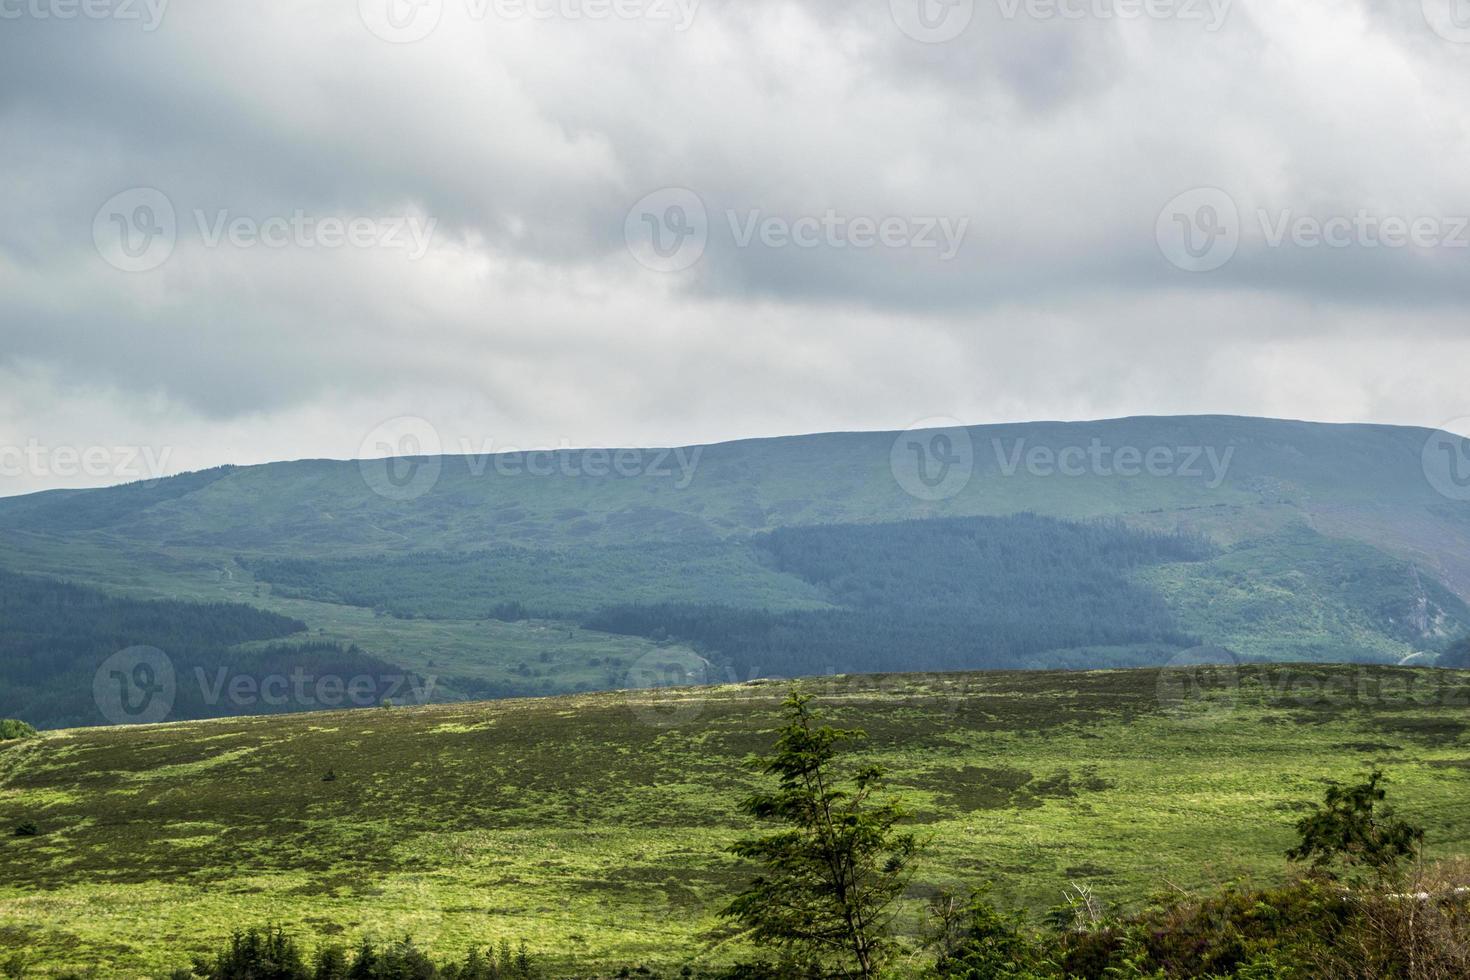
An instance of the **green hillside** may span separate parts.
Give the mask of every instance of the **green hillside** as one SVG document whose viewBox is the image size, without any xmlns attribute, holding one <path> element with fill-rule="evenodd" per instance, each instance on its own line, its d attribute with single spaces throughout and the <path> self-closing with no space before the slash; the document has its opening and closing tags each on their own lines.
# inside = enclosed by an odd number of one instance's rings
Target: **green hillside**
<svg viewBox="0 0 1470 980">
<path fill-rule="evenodd" d="M 1218 417 L 1191 417 L 981 426 L 941 433 L 836 433 L 667 450 L 597 450 L 386 461 L 310 461 L 224 468 L 131 486 L 0 499 L 0 569 L 73 582 L 134 600 L 246 604 L 306 625 L 297 641 L 331 645 L 433 680 L 438 698 L 550 694 L 636 685 L 640 661 L 674 656 L 706 679 L 877 669 L 1104 667 L 1159 663 L 1194 645 L 1219 645 L 1256 658 L 1391 662 L 1439 652 L 1470 628 L 1470 504 L 1440 493 L 1424 469 L 1425 429 Z M 1161 533 L 1205 541 L 1206 551 L 1134 562 L 1123 545 L 1083 557 L 1066 551 L 1059 527 L 1089 527 L 1101 520 L 1117 535 Z M 998 521 L 1054 519 L 1012 542 L 1018 524 Z M 814 550 L 799 560 L 780 543 L 790 539 Z M 948 474 L 935 493 L 919 478 Z M 1108 618 L 1127 617 L 1137 628 L 1114 629 Z M 851 575 L 834 576 L 831 563 L 852 563 Z M 0 631 L 0 666 L 11 659 Z"/>
<path fill-rule="evenodd" d="M 281 921 L 312 943 L 411 934 L 437 956 L 522 936 L 541 960 L 562 973 L 729 963 L 744 949 L 720 939 L 715 911 L 743 872 L 721 849 L 749 828 L 735 802 L 756 783 L 740 760 L 766 747 L 785 685 L 765 682 L 717 687 L 62 731 L 0 746 L 0 829 L 34 821 L 37 836 L 0 836 L 0 950 L 30 949 L 36 971 L 101 965 L 101 976 L 137 977 L 185 963 L 242 924 Z M 1197 674 L 1189 671 L 1039 672 L 821 678 L 809 683 L 838 724 L 866 727 L 871 758 L 888 766 L 932 848 L 917 874 L 913 902 L 935 886 L 993 882 L 997 900 L 1038 910 L 1055 903 L 1068 882 L 1088 883 L 1105 903 L 1134 906 L 1156 888 L 1204 888 L 1246 875 L 1261 883 L 1281 879 L 1295 816 L 1333 780 L 1355 779 L 1374 764 L 1389 770 L 1401 812 L 1427 827 L 1430 856 L 1464 852 L 1470 839 L 1470 672 L 1304 665 Z"/>
<path fill-rule="evenodd" d="M 1350 529 L 1374 515 L 1382 519 L 1381 540 L 1402 535 L 1406 549 L 1434 549 L 1433 535 L 1414 526 L 1454 526 L 1462 543 L 1470 529 L 1470 509 L 1439 496 L 1424 474 L 1421 455 L 1430 431 L 1405 427 L 1324 424 L 1209 416 L 981 426 L 967 429 L 974 476 L 950 498 L 930 501 L 908 494 L 893 473 L 896 432 L 845 433 L 765 439 L 683 449 L 559 451 L 529 462 L 523 455 L 438 457 L 439 474 L 422 495 L 396 500 L 358 462 L 308 461 L 229 468 L 112 490 L 42 494 L 0 501 L 0 528 L 71 535 L 184 555 L 308 555 L 478 549 L 510 544 L 530 547 L 727 538 L 781 526 L 1030 512 L 1065 518 L 1160 513 L 1192 514 L 1191 522 L 1231 538 L 1292 518 L 1269 514 L 1283 508 L 1328 533 Z M 1064 463 L 1030 465 L 1030 454 L 1088 450 L 1097 442 L 1098 463 L 1082 462 L 1082 475 L 1070 476 Z M 1120 454 L 1164 452 L 1154 471 Z M 625 476 L 613 470 L 617 453 L 629 453 Z M 1449 578 L 1470 582 L 1464 558 Z M 1363 528 L 1342 536 L 1374 538 Z"/>
</svg>

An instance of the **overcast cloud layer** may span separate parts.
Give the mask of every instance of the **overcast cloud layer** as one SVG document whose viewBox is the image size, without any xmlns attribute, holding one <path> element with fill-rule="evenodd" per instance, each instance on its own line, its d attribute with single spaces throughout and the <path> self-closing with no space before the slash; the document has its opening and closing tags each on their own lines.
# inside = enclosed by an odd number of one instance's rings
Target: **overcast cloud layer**
<svg viewBox="0 0 1470 980">
<path fill-rule="evenodd" d="M 1470 13 L 1445 0 L 1392 3 L 1321 0 L 809 0 L 349 0 L 248 3 L 198 0 L 0 0 L 0 447 L 29 447 L 24 466 L 0 465 L 0 494 L 156 475 L 125 470 L 112 448 L 145 447 L 167 472 L 224 463 L 357 454 L 384 419 L 418 415 L 435 425 L 447 450 L 569 445 L 678 444 L 832 429 L 899 428 L 932 416 L 972 422 L 1208 412 L 1456 426 L 1470 411 Z M 94 451 L 92 466 L 70 464 L 65 448 Z"/>
</svg>

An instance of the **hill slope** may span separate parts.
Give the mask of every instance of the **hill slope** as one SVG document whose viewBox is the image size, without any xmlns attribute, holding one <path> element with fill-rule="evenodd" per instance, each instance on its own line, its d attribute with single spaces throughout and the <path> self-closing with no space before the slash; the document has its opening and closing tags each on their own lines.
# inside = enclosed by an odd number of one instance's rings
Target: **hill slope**
<svg viewBox="0 0 1470 980">
<path fill-rule="evenodd" d="M 0 568 L 76 581 L 128 598 L 244 603 L 303 622 L 313 642 L 356 648 L 403 671 L 434 678 L 441 697 L 555 693 L 639 684 L 641 662 L 682 663 L 676 677 L 733 679 L 824 670 L 1157 664 L 1198 643 L 1272 659 L 1393 661 L 1439 650 L 1470 628 L 1470 503 L 1440 492 L 1424 464 L 1427 429 L 1190 416 L 987 426 L 922 433 L 838 433 L 665 450 L 598 450 L 360 462 L 306 461 L 221 469 L 107 490 L 39 494 L 0 500 Z M 1213 550 L 1140 563 L 1123 557 L 1135 544 L 1110 551 L 1093 580 L 1108 583 L 1114 611 L 1149 608 L 1134 632 L 1086 628 L 1082 611 L 1102 608 L 1101 595 L 1064 573 L 1071 560 L 1053 546 L 1067 535 L 1048 529 L 1007 550 L 1021 513 L 1067 521 L 1118 520 L 1117 541 L 1144 531 L 1203 538 Z M 1009 604 L 1010 624 L 996 617 L 991 588 L 1006 579 L 1021 592 L 1055 601 Z M 881 650 L 805 663 L 790 651 L 854 647 L 853 636 Z M 812 554 L 794 557 L 781 536 L 819 527 Z M 1054 572 L 1024 577 L 1022 554 L 1050 556 Z M 971 552 L 947 546 L 947 528 L 984 537 Z M 825 571 L 835 554 L 858 563 L 845 579 Z M 1041 625 L 1071 609 L 1076 620 L 1048 635 Z"/>
<path fill-rule="evenodd" d="M 312 943 L 411 934 L 438 955 L 520 936 L 559 971 L 583 973 L 639 964 L 728 963 L 742 949 L 711 940 L 717 908 L 743 873 L 722 849 L 750 828 L 735 804 L 756 782 L 740 760 L 768 746 L 784 684 L 763 684 L 65 731 L 0 750 L 0 949 L 29 948 L 38 968 L 102 966 L 103 976 L 136 976 L 180 965 L 242 924 L 285 921 Z M 1263 881 L 1283 877 L 1294 818 L 1326 785 L 1383 765 L 1402 813 L 1427 827 L 1431 857 L 1470 847 L 1470 672 L 1306 665 L 1196 674 L 1147 670 L 1075 673 L 1032 672 L 824 678 L 809 682 L 837 723 L 869 729 L 868 757 L 887 766 L 932 844 L 915 889 L 995 881 L 997 899 L 1040 909 L 1056 903 L 1066 882 L 1088 882 L 1105 902 L 1136 903 L 1165 883 L 1191 889 L 1249 874 Z M 38 837 L 10 837 L 7 830 L 25 819 L 38 824 Z"/>
<path fill-rule="evenodd" d="M 1321 531 L 1370 540 L 1401 539 L 1401 549 L 1450 550 L 1435 541 L 1434 526 L 1456 527 L 1464 541 L 1470 509 L 1438 494 L 1424 473 L 1423 452 L 1430 430 L 1376 425 L 1335 425 L 1262 419 L 1205 416 L 979 426 L 964 430 L 974 474 L 966 483 L 941 487 L 946 499 L 928 500 L 910 494 L 895 476 L 895 432 L 843 433 L 754 440 L 674 450 L 633 449 L 433 458 L 436 474 L 399 494 L 378 468 L 349 461 L 308 461 L 232 467 L 104 491 L 46 493 L 0 500 L 0 528 L 68 535 L 85 533 L 173 553 L 301 555 L 461 550 L 516 544 L 530 547 L 725 538 L 782 526 L 1031 512 L 1063 518 L 1194 512 L 1197 524 L 1235 539 L 1297 515 L 1308 516 Z M 1442 566 L 1456 589 L 1470 588 L 1470 565 Z M 1359 525 L 1377 517 L 1379 533 Z M 897 465 L 910 465 L 901 447 Z"/>
</svg>

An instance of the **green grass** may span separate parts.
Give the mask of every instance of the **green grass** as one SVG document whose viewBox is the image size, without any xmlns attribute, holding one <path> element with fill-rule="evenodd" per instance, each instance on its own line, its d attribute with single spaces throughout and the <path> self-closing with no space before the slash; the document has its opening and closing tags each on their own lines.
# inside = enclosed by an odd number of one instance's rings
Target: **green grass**
<svg viewBox="0 0 1470 980">
<path fill-rule="evenodd" d="M 739 762 L 767 745 L 785 686 L 758 682 L 739 686 L 225 720 L 125 729 L 71 730 L 0 747 L 0 829 L 34 819 L 41 836 L 0 839 L 0 948 L 29 948 L 47 970 L 101 963 L 106 976 L 139 976 L 185 962 L 244 923 L 287 922 L 311 943 L 411 932 L 438 956 L 503 937 L 522 937 L 559 972 L 584 973 L 627 965 L 729 962 L 746 951 L 719 938 L 716 911 L 742 873 L 722 849 L 749 828 L 735 804 L 755 783 Z M 869 756 L 887 765 L 931 844 L 915 889 L 995 881 L 997 896 L 1037 910 L 1055 902 L 1067 881 L 1087 880 L 1106 900 L 1134 904 L 1161 887 L 1199 888 L 1238 878 L 1280 879 L 1295 817 L 1326 785 L 1383 765 L 1402 813 L 1428 826 L 1431 854 L 1464 853 L 1470 839 L 1470 673 L 1303 664 L 1289 668 L 1241 668 L 1237 684 L 1180 700 L 1180 678 L 1153 670 L 826 678 L 810 682 L 837 722 L 870 730 Z"/>
</svg>

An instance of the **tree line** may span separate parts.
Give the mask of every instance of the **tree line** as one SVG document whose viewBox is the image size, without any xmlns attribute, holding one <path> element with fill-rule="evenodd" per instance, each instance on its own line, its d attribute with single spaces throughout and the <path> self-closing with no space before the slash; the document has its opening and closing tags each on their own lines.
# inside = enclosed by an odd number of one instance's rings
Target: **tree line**
<svg viewBox="0 0 1470 980">
<path fill-rule="evenodd" d="M 755 540 L 776 569 L 797 575 L 823 589 L 835 608 L 779 613 L 718 603 L 617 604 L 581 621 L 586 629 L 687 642 L 734 676 L 775 675 L 1072 666 L 1062 651 L 1078 648 L 1145 648 L 1091 653 L 1086 666 L 1129 666 L 1158 659 L 1159 652 L 1197 645 L 1198 640 L 1180 629 L 1160 596 L 1128 575 L 1135 568 L 1164 562 L 1205 560 L 1217 552 L 1209 540 L 1194 534 L 1141 531 L 1115 522 L 1066 522 L 1027 514 L 1007 517 L 935 519 L 868 525 L 836 525 L 778 529 Z"/>
<path fill-rule="evenodd" d="M 305 622 L 242 604 L 132 599 L 109 595 L 87 586 L 0 571 L 0 661 L 4 666 L 4 684 L 0 686 L 0 716 L 16 716 L 42 729 L 107 723 L 94 700 L 94 679 L 99 667 L 111 656 L 129 647 L 152 647 L 164 652 L 178 681 L 168 718 L 183 719 L 320 707 L 319 703 L 273 705 L 257 695 L 243 702 L 217 683 L 242 676 L 258 680 L 277 674 L 378 678 L 405 672 L 353 646 L 307 639 Z M 291 643 L 267 643 L 241 650 L 236 645 L 291 639 Z"/>
</svg>

